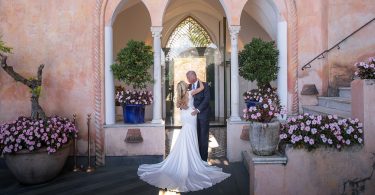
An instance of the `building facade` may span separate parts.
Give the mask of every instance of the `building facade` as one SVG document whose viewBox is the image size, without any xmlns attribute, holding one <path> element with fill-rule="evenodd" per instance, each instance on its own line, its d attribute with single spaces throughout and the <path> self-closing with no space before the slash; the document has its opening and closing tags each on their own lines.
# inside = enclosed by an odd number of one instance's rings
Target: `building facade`
<svg viewBox="0 0 375 195">
<path fill-rule="evenodd" d="M 42 93 L 40 102 L 49 116 L 55 114 L 70 117 L 77 112 L 80 130 L 79 151 L 83 155 L 87 150 L 87 129 L 85 122 L 87 113 L 92 115 L 91 126 L 96 132 L 92 135 L 96 148 L 97 164 L 101 165 L 105 163 L 105 156 L 164 155 L 164 129 L 169 120 L 174 120 L 173 109 L 173 92 L 176 81 L 181 80 L 181 73 L 189 69 L 196 69 L 204 80 L 210 83 L 212 98 L 212 120 L 225 121 L 228 134 L 228 159 L 235 161 L 240 159 L 242 144 L 231 140 L 245 123 L 241 117 L 245 105 L 242 98 L 244 92 L 257 86 L 253 83 L 245 80 L 238 75 L 238 52 L 254 37 L 275 41 L 280 53 L 278 64 L 280 68 L 278 79 L 272 85 L 278 88 L 282 104 L 287 108 L 288 114 L 302 113 L 302 106 L 315 104 L 316 100 L 299 94 L 305 84 L 315 84 L 321 96 L 336 96 L 340 87 L 349 87 L 354 73 L 354 63 L 375 55 L 375 38 L 372 34 L 375 28 L 375 24 L 369 24 L 329 52 L 324 52 L 374 18 L 375 3 L 371 0 L 318 0 L 314 1 L 304 0 L 127 0 L 96 0 L 54 1 L 0 0 L 0 32 L 4 41 L 14 49 L 7 62 L 19 72 L 29 77 L 34 75 L 39 64 L 45 64 Z M 154 82 L 149 88 L 154 93 L 154 103 L 146 109 L 147 124 L 139 125 L 145 140 L 142 146 L 127 145 L 123 141 L 127 128 L 134 127 L 116 122 L 116 108 L 114 100 L 115 86 L 122 84 L 114 80 L 110 67 L 114 61 L 118 52 L 130 39 L 141 40 L 152 46 L 154 51 L 154 64 L 151 70 Z M 0 70 L 0 121 L 8 121 L 30 113 L 29 94 L 27 88 L 16 82 L 4 72 Z M 187 42 L 184 38 L 190 31 L 185 29 L 195 29 L 201 38 L 198 42 Z M 311 68 L 301 70 L 305 64 L 309 64 Z M 310 63 L 307 63 L 319 54 L 318 59 Z"/>
</svg>

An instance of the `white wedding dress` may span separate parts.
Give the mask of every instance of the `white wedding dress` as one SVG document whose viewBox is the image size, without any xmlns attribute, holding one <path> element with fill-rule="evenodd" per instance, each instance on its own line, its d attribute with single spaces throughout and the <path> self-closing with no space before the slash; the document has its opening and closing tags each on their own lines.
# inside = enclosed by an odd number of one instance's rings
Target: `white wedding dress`
<svg viewBox="0 0 375 195">
<path fill-rule="evenodd" d="M 198 146 L 197 130 L 196 125 L 197 121 L 196 116 L 192 116 L 193 108 L 193 99 L 189 91 L 189 100 L 188 104 L 189 108 L 186 110 L 181 110 L 181 118 L 182 126 L 181 131 L 168 157 L 163 161 L 156 164 L 142 164 L 138 169 L 138 174 L 141 179 L 150 184 L 159 188 L 167 188 L 168 190 L 180 192 L 195 191 L 210 187 L 215 184 L 220 182 L 230 176 L 230 174 L 224 173 L 221 168 L 215 166 L 211 166 L 206 162 L 201 159 Z"/>
</svg>

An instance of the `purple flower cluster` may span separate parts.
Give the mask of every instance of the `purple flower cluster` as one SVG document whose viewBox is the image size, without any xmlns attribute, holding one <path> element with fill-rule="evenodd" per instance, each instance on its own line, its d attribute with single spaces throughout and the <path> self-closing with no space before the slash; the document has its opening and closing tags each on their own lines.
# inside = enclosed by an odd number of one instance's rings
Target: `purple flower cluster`
<svg viewBox="0 0 375 195">
<path fill-rule="evenodd" d="M 275 88 L 261 88 L 259 89 L 253 89 L 249 91 L 246 91 L 243 95 L 245 102 L 250 101 L 260 101 L 260 99 L 270 99 L 274 102 L 276 102 L 279 106 L 279 98 L 277 94 L 277 89 Z"/>
<path fill-rule="evenodd" d="M 33 120 L 27 117 L 20 117 L 16 120 L 12 122 L 3 124 L 0 125 L 0 154 L 14 153 L 21 150 L 25 149 L 31 151 L 37 150 L 41 148 L 46 148 L 49 154 L 55 152 L 64 145 L 68 143 L 72 139 L 77 136 L 77 129 L 73 122 L 66 118 L 64 118 L 57 116 L 49 117 L 45 120 Z"/>
<path fill-rule="evenodd" d="M 259 102 L 260 103 L 255 106 L 251 106 L 248 110 L 246 107 L 243 111 L 244 112 L 243 116 L 247 121 L 266 122 L 270 122 L 271 120 L 279 115 L 281 111 L 280 108 L 278 101 L 276 102 L 275 102 L 271 99 L 265 99 L 261 98 L 260 97 Z"/>
<path fill-rule="evenodd" d="M 121 104 L 139 104 L 148 105 L 152 103 L 153 101 L 153 96 L 151 92 L 152 91 L 131 91 L 128 90 L 124 91 L 117 91 L 115 99 Z"/>
<path fill-rule="evenodd" d="M 356 144 L 363 144 L 363 128 L 362 123 L 360 123 L 358 119 L 338 119 L 338 117 L 334 115 L 323 116 L 319 115 L 312 115 L 305 113 L 304 115 L 300 115 L 296 117 L 288 118 L 287 124 L 282 125 L 280 132 L 280 139 L 282 144 L 291 144 L 295 147 L 305 147 L 309 149 L 313 149 L 323 145 L 323 146 L 334 147 L 340 149 L 345 146 L 350 146 Z"/>
<path fill-rule="evenodd" d="M 115 86 L 115 95 L 121 92 L 122 91 L 123 91 L 126 89 L 122 86 Z M 118 98 L 115 98 L 115 102 L 116 106 L 121 106 L 121 104 L 118 100 Z"/>
<path fill-rule="evenodd" d="M 357 72 L 356 70 L 355 75 L 361 78 L 362 79 L 375 79 L 375 57 L 371 57 L 367 60 L 369 61 L 361 62 L 354 63 L 357 68 Z"/>
</svg>

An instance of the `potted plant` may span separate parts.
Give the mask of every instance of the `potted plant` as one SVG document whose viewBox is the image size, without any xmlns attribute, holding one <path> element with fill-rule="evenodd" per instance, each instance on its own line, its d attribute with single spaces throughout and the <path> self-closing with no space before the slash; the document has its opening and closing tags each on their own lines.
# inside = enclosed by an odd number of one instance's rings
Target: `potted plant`
<svg viewBox="0 0 375 195">
<path fill-rule="evenodd" d="M 259 38 L 253 38 L 251 42 L 245 45 L 243 50 L 239 54 L 239 73 L 244 79 L 257 82 L 258 89 L 254 89 L 243 94 L 247 107 L 244 111 L 244 118 L 249 121 L 251 121 L 249 131 L 250 142 L 254 153 L 258 155 L 272 155 L 275 151 L 278 144 L 280 124 L 276 118 L 280 113 L 281 109 L 279 99 L 276 92 L 276 89 L 271 87 L 270 82 L 277 79 L 278 68 L 277 64 L 279 52 L 276 47 L 274 41 L 264 41 Z"/>
<path fill-rule="evenodd" d="M 153 101 L 153 97 L 151 92 L 149 91 L 131 91 L 127 90 L 125 91 L 121 91 L 116 94 L 116 99 L 119 103 L 123 105 L 123 112 L 124 122 L 127 123 L 134 123 L 132 124 L 144 123 L 145 107 L 145 105 L 150 105 Z"/>
<path fill-rule="evenodd" d="M 247 108 L 243 110 L 245 119 L 250 122 L 249 134 L 249 138 L 253 153 L 257 155 L 265 156 L 274 154 L 276 150 L 279 140 L 280 123 L 277 119 L 281 111 L 278 102 L 268 98 L 263 98 L 259 98 L 259 103 L 255 106 L 251 106 L 248 110 Z"/>
<path fill-rule="evenodd" d="M 6 164 L 10 170 L 21 183 L 28 184 L 35 184 L 45 182 L 57 176 L 63 167 L 69 154 L 71 142 L 72 139 L 77 136 L 77 130 L 74 124 L 68 119 L 57 116 L 51 117 L 47 117 L 44 112 L 38 101 L 41 93 L 42 76 L 42 72 L 44 65 L 39 66 L 37 78 L 31 78 L 27 79 L 15 72 L 13 68 L 7 64 L 7 58 L 6 53 L 11 53 L 11 48 L 5 46 L 0 39 L 0 57 L 1 67 L 12 77 L 16 80 L 24 84 L 30 88 L 31 96 L 31 117 L 20 117 L 16 120 L 8 123 L 0 124 L 0 154 L 4 155 Z"/>
<path fill-rule="evenodd" d="M 19 182 L 25 184 L 36 184 L 45 182 L 50 180 L 57 176 L 61 171 L 69 154 L 72 139 L 77 136 L 77 130 L 74 124 L 69 119 L 60 117 L 59 116 L 49 117 L 43 120 L 39 119 L 33 119 L 29 117 L 20 117 L 12 122 L 0 125 L 0 151 L 5 157 L 5 161 L 9 169 Z"/>
<path fill-rule="evenodd" d="M 116 93 L 116 100 L 120 102 L 123 106 L 123 115 L 125 123 L 131 123 L 135 124 L 140 123 L 144 123 L 144 119 L 145 105 L 148 105 L 152 103 L 152 93 L 148 91 L 145 91 L 147 84 L 152 82 L 151 75 L 149 71 L 153 63 L 153 54 L 151 46 L 146 45 L 143 41 L 130 40 L 125 48 L 121 49 L 121 51 L 117 54 L 116 63 L 110 66 L 113 72 L 115 78 L 126 83 L 128 86 L 132 86 L 133 90 L 128 90 Z"/>
<path fill-rule="evenodd" d="M 258 38 L 253 38 L 251 42 L 245 45 L 243 50 L 239 54 L 239 74 L 245 79 L 251 81 L 257 81 L 258 89 L 254 89 L 250 91 L 244 93 L 244 99 L 248 106 L 255 106 L 257 101 L 258 103 L 259 97 L 264 97 L 268 95 L 276 96 L 276 89 L 271 87 L 270 82 L 277 79 L 277 75 L 279 67 L 277 65 L 278 57 L 279 53 L 275 45 L 274 41 L 268 42 Z"/>
</svg>

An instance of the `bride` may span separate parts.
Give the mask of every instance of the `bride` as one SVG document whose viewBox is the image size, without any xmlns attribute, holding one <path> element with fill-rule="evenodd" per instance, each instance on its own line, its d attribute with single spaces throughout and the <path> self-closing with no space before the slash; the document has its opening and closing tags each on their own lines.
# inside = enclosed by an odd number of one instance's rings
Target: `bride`
<svg viewBox="0 0 375 195">
<path fill-rule="evenodd" d="M 200 87 L 192 91 L 188 91 L 188 84 L 183 81 L 180 81 L 177 86 L 177 107 L 182 108 L 181 113 L 181 118 L 182 126 L 181 131 L 168 157 L 162 162 L 155 164 L 142 164 L 138 169 L 138 174 L 141 179 L 150 184 L 159 188 L 165 188 L 172 191 L 182 192 L 202 190 L 220 182 L 230 176 L 230 174 L 224 173 L 221 168 L 215 166 L 211 166 L 205 161 L 201 159 L 198 146 L 197 129 L 197 116 L 190 114 L 194 111 L 193 100 L 192 96 L 204 90 L 204 86 L 200 80 Z"/>
</svg>

